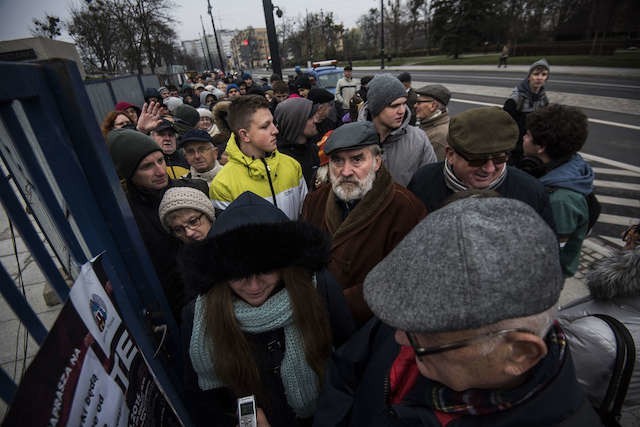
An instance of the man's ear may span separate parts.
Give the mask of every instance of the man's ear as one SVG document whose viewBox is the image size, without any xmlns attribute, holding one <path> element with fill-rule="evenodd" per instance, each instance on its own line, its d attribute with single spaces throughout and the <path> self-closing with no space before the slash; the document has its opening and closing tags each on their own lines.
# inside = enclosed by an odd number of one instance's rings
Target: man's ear
<svg viewBox="0 0 640 427">
<path fill-rule="evenodd" d="M 531 333 L 515 332 L 509 334 L 507 343 L 510 347 L 510 353 L 506 356 L 503 368 L 504 373 L 510 376 L 515 377 L 519 376 L 525 373 L 535 366 L 541 359 L 545 357 L 548 351 L 547 345 L 543 339 Z"/>
<path fill-rule="evenodd" d="M 377 154 L 374 158 L 375 166 L 374 165 L 374 170 L 377 172 L 380 168 L 382 164 L 382 156 L 381 154 Z"/>
<path fill-rule="evenodd" d="M 449 145 L 445 146 L 445 157 L 447 161 L 447 162 L 452 163 L 452 159 L 453 157 L 454 151 Z"/>
<path fill-rule="evenodd" d="M 239 137 L 241 142 L 249 143 L 250 141 L 250 139 L 248 135 L 248 131 L 246 129 L 242 128 L 236 132 Z"/>
</svg>

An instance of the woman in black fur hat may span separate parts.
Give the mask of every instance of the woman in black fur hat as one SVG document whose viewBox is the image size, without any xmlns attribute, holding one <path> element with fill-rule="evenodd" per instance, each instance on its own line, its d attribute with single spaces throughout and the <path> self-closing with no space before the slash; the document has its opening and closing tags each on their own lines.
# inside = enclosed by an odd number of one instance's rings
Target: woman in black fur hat
<svg viewBox="0 0 640 427">
<path fill-rule="evenodd" d="M 255 394 L 260 419 L 274 426 L 311 425 L 326 363 L 334 347 L 345 341 L 355 328 L 340 287 L 324 268 L 329 256 L 329 246 L 323 234 L 310 224 L 289 220 L 285 214 L 270 203 L 250 192 L 245 192 L 218 217 L 207 241 L 186 246 L 180 258 L 184 280 L 195 299 L 183 311 L 183 329 L 186 354 L 186 400 L 196 425 L 237 426 L 236 399 Z"/>
</svg>

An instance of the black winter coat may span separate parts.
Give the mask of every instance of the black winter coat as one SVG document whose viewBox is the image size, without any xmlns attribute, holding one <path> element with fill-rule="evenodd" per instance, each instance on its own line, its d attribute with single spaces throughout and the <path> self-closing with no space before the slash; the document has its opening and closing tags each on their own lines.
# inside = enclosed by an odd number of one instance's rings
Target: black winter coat
<svg viewBox="0 0 640 427">
<path fill-rule="evenodd" d="M 400 404 L 389 405 L 385 393 L 390 369 L 401 347 L 394 340 L 394 329 L 373 318 L 334 354 L 327 372 L 324 389 L 321 395 L 313 425 L 317 427 L 332 426 L 374 427 L 411 426 L 442 427 L 433 410 L 423 404 L 426 394 L 425 386 L 430 380 L 421 376 Z M 581 387 L 576 380 L 571 356 L 567 354 L 563 365 L 555 379 L 538 393 L 519 405 L 503 411 L 487 415 L 468 415 L 457 418 L 448 423 L 446 427 L 553 427 L 582 427 L 601 426 L 600 420 L 589 404 Z"/>
<path fill-rule="evenodd" d="M 254 351 L 255 360 L 259 370 L 261 380 L 271 402 L 257 402 L 258 406 L 262 407 L 269 422 L 272 427 L 287 427 L 306 426 L 312 424 L 310 419 L 304 420 L 296 419 L 294 412 L 288 405 L 280 374 L 280 368 L 284 355 L 285 347 L 284 328 L 257 334 L 244 333 Z M 185 403 L 196 426 L 236 426 L 238 422 L 236 411 L 236 399 L 242 396 L 235 396 L 231 390 L 225 387 L 204 391 L 199 388 L 196 374 L 193 368 L 189 354 L 189 349 L 194 317 L 194 301 L 192 300 L 183 310 L 183 320 L 181 328 L 186 367 L 185 372 Z M 335 349 L 349 338 L 356 329 L 340 286 L 326 269 L 317 274 L 317 289 L 327 307 L 334 347 Z"/>
<path fill-rule="evenodd" d="M 128 201 L 144 243 L 157 275 L 176 321 L 180 321 L 180 312 L 184 303 L 184 287 L 177 266 L 176 259 L 181 243 L 178 239 L 168 233 L 161 225 L 158 212 L 159 205 L 167 189 L 176 186 L 188 186 L 199 189 L 208 195 L 208 190 L 206 182 L 196 179 L 192 180 L 183 179 L 179 180 L 169 180 L 169 184 L 164 190 L 149 192 L 141 191 L 130 182 L 128 183 L 127 192 Z"/>
<path fill-rule="evenodd" d="M 531 206 L 555 232 L 555 226 L 548 194 L 543 185 L 536 179 L 524 172 L 513 167 L 507 166 L 507 176 L 501 185 L 495 189 L 501 196 L 519 200 Z M 446 184 L 443 170 L 444 162 L 425 165 L 416 171 L 407 188 L 417 196 L 424 204 L 429 212 L 439 209 L 454 192 Z"/>
</svg>

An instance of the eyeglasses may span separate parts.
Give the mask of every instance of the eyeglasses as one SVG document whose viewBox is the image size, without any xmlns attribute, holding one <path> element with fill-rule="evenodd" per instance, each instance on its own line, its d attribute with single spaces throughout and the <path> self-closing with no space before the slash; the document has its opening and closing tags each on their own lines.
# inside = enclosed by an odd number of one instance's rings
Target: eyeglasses
<svg viewBox="0 0 640 427">
<path fill-rule="evenodd" d="M 184 152 L 185 156 L 195 156 L 196 154 L 203 155 L 208 151 L 212 149 L 213 147 L 209 145 L 210 146 L 200 146 L 196 148 L 188 148 L 184 149 Z"/>
<path fill-rule="evenodd" d="M 193 230 L 200 226 L 202 217 L 205 215 L 202 212 L 201 214 L 188 220 L 186 224 L 182 226 L 175 226 L 170 228 L 172 233 L 177 236 L 182 236 L 186 235 L 187 229 Z"/>
<path fill-rule="evenodd" d="M 412 332 L 405 332 L 408 339 L 417 357 L 421 357 L 445 352 L 465 347 L 486 339 L 489 338 L 506 334 L 512 332 L 518 332 L 536 335 L 534 332 L 527 329 L 519 328 L 513 328 L 509 329 L 505 329 L 484 334 L 469 338 L 456 341 L 450 343 L 432 347 L 421 347 L 417 345 L 417 340 Z"/>
<path fill-rule="evenodd" d="M 508 161 L 509 155 L 506 153 L 486 158 L 475 159 L 471 159 L 464 154 L 456 150 L 455 152 L 461 157 L 472 167 L 480 167 L 484 165 L 489 161 L 492 161 L 495 166 L 501 165 Z"/>
</svg>

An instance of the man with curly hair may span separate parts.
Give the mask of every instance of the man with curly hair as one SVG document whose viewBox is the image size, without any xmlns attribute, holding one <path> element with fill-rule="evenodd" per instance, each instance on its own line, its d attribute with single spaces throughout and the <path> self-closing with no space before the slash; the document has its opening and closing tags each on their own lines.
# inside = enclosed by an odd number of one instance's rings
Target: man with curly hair
<svg viewBox="0 0 640 427">
<path fill-rule="evenodd" d="M 586 197 L 593 192 L 594 172 L 578 153 L 585 143 L 588 133 L 588 125 L 587 116 L 578 108 L 555 104 L 551 104 L 529 114 L 527 118 L 527 131 L 523 138 L 523 149 L 525 157 L 519 163 L 520 167 L 539 179 L 548 190 L 553 215 L 561 247 L 561 263 L 565 276 L 570 277 L 574 275 L 578 267 L 582 243 L 588 231 L 589 225 L 589 208 Z"/>
</svg>

